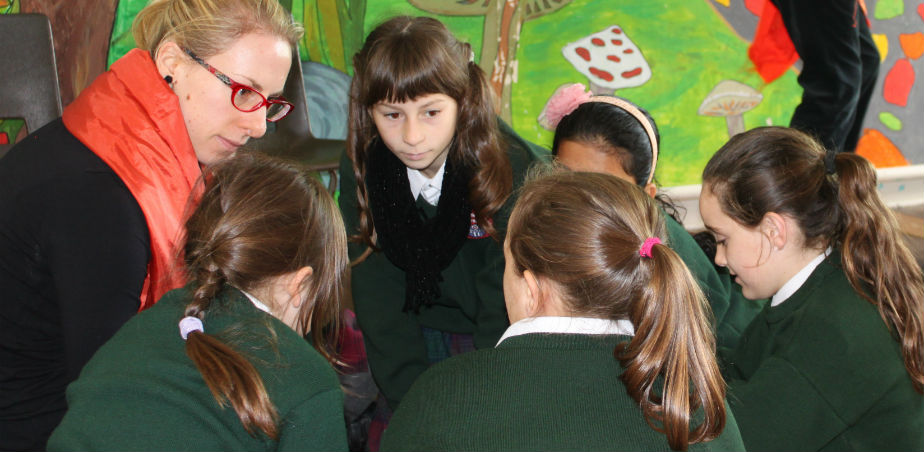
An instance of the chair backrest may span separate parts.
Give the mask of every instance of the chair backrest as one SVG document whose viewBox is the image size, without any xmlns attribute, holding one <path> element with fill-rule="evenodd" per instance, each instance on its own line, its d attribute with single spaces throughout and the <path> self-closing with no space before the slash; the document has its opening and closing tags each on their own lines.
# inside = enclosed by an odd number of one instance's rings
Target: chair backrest
<svg viewBox="0 0 924 452">
<path fill-rule="evenodd" d="M 300 55 L 297 46 L 293 51 L 291 68 L 282 95 L 295 106 L 288 116 L 277 122 L 269 124 L 266 134 L 259 139 L 251 140 L 247 147 L 273 155 L 299 162 L 316 171 L 325 172 L 329 175 L 328 189 L 333 193 L 337 189 L 339 160 L 345 148 L 345 140 L 320 139 L 314 136 L 310 128 L 309 115 Z"/>
<path fill-rule="evenodd" d="M 285 118 L 275 123 L 269 123 L 266 134 L 259 139 L 251 140 L 251 147 L 271 154 L 292 157 L 296 156 L 289 150 L 294 144 L 313 137 L 310 128 L 308 114 L 307 99 L 305 91 L 300 57 L 297 46 L 293 51 L 291 67 L 281 96 L 293 104 L 294 108 Z"/>
<path fill-rule="evenodd" d="M 27 13 L 29 14 L 0 14 L 0 66 L 0 118 L 23 118 L 29 133 L 33 132 L 61 115 L 62 109 L 50 21 L 42 14 Z M 0 157 L 7 151 L 15 137 L 10 137 L 10 145 L 0 145 Z"/>
</svg>

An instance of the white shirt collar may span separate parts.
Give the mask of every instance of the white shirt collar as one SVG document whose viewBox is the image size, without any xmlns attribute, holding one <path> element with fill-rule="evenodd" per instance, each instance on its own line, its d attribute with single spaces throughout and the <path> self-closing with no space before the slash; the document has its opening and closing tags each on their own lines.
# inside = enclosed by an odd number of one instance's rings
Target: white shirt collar
<svg viewBox="0 0 924 452">
<path fill-rule="evenodd" d="M 254 306 L 263 311 L 271 315 L 273 315 L 268 306 L 259 301 L 256 297 L 242 290 L 241 292 L 249 299 Z"/>
<path fill-rule="evenodd" d="M 437 173 L 433 178 L 429 178 L 424 175 L 418 170 L 410 168 L 406 168 L 412 195 L 415 201 L 422 192 L 426 201 L 432 205 L 437 205 L 440 197 L 443 178 L 445 170 L 445 166 L 446 162 L 444 161 Z M 429 189 L 424 190 L 425 186 Z"/>
<path fill-rule="evenodd" d="M 771 307 L 776 306 L 782 303 L 790 297 L 806 282 L 817 266 L 821 264 L 827 256 L 831 253 L 832 249 L 830 247 L 812 260 L 789 280 L 771 297 Z"/>
<path fill-rule="evenodd" d="M 601 335 L 619 334 L 624 335 L 634 335 L 634 328 L 630 320 L 612 320 L 595 318 L 552 316 L 545 316 L 522 319 L 510 325 L 497 343 L 497 346 L 509 337 L 533 333 L 572 334 Z"/>
</svg>

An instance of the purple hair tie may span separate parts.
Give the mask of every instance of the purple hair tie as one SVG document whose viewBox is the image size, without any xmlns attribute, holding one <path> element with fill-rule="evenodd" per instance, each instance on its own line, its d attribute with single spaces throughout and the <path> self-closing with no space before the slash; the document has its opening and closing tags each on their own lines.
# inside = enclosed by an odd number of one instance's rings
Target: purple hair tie
<svg viewBox="0 0 924 452">
<path fill-rule="evenodd" d="M 642 257 L 652 258 L 651 251 L 654 245 L 661 244 L 661 240 L 657 237 L 648 237 L 644 242 L 641 247 L 638 254 Z"/>
<path fill-rule="evenodd" d="M 188 334 L 194 331 L 204 332 L 203 323 L 199 318 L 191 316 L 185 316 L 179 323 L 180 334 L 183 340 L 187 340 Z"/>
</svg>

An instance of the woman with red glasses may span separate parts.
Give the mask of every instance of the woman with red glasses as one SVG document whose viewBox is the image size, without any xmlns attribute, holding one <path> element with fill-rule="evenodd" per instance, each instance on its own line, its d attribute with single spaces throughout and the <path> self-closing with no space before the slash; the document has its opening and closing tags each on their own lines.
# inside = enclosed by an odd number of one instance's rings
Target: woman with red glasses
<svg viewBox="0 0 924 452">
<path fill-rule="evenodd" d="M 132 28 L 138 47 L 117 61 L 64 109 L 63 117 L 32 133 L 0 161 L 0 450 L 39 450 L 66 410 L 64 390 L 98 348 L 133 314 L 152 305 L 167 291 L 185 284 L 178 262 L 181 228 L 204 167 L 227 159 L 250 139 L 264 135 L 267 121 L 280 120 L 291 107 L 279 97 L 289 71 L 292 51 L 304 30 L 276 0 L 156 0 L 139 13 Z"/>
</svg>

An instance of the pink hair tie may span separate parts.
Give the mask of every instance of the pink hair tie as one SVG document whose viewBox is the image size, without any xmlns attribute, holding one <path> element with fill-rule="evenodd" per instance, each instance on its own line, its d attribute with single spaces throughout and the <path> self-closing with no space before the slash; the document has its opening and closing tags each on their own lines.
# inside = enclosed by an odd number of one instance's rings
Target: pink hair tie
<svg viewBox="0 0 924 452">
<path fill-rule="evenodd" d="M 644 242 L 641 247 L 638 254 L 642 257 L 652 258 L 651 251 L 654 245 L 661 244 L 661 240 L 657 237 L 648 237 Z"/>
</svg>

